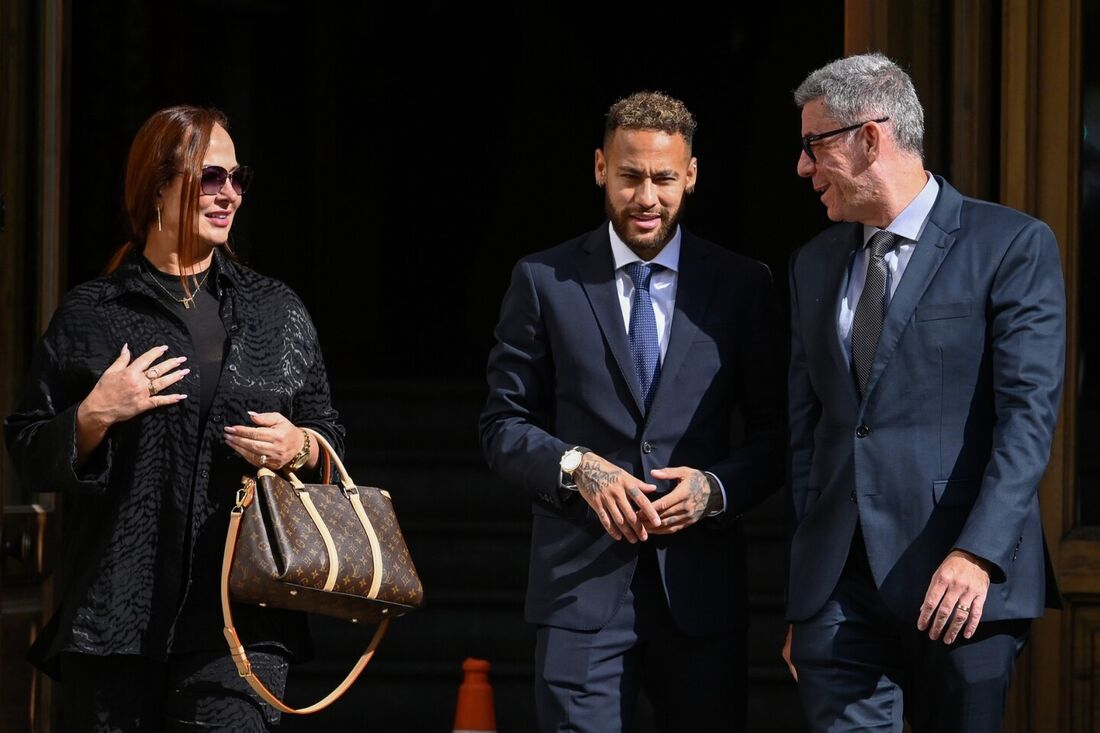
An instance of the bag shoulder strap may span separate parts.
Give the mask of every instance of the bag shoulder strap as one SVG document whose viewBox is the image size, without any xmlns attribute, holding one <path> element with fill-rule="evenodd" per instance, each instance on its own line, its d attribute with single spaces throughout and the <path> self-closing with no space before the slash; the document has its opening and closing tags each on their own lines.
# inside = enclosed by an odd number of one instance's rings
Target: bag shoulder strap
<svg viewBox="0 0 1100 733">
<path fill-rule="evenodd" d="M 223 559 L 220 581 L 220 592 L 225 636 L 231 656 L 239 674 L 264 701 L 284 713 L 297 714 L 308 714 L 317 712 L 329 706 L 343 695 L 356 680 L 373 656 L 390 623 L 390 618 L 383 618 L 366 649 L 345 678 L 332 692 L 314 704 L 298 709 L 289 707 L 274 695 L 253 672 L 245 650 L 236 632 L 229 596 L 229 578 L 244 508 L 251 499 L 250 492 L 255 491 L 254 484 L 243 488 L 238 492 L 237 503 L 231 513 Z M 346 473 L 336 457 L 337 464 L 345 477 Z"/>
</svg>

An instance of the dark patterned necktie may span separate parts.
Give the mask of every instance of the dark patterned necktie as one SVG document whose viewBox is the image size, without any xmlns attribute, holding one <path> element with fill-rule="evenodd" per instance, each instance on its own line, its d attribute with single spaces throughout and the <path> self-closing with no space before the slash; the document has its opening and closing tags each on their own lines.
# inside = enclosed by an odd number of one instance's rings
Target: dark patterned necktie
<svg viewBox="0 0 1100 733">
<path fill-rule="evenodd" d="M 660 353 L 656 321 L 649 290 L 651 276 L 657 266 L 634 262 L 624 266 L 625 271 L 634 283 L 634 289 L 628 331 L 631 352 L 637 371 L 646 412 L 649 411 L 661 372 Z"/>
<path fill-rule="evenodd" d="M 887 277 L 887 266 L 883 256 L 895 247 L 896 235 L 881 229 L 871 237 L 868 246 L 870 253 L 864 285 L 854 316 L 851 337 L 852 359 L 861 396 L 865 389 L 883 326 L 886 305 L 885 292 Z"/>
</svg>

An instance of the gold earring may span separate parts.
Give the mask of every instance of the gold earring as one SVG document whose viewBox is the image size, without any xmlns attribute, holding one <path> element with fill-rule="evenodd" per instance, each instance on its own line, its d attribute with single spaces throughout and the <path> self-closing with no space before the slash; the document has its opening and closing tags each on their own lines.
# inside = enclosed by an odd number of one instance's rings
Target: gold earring
<svg viewBox="0 0 1100 733">
<path fill-rule="evenodd" d="M 163 231 L 162 229 L 161 214 L 161 210 L 159 206 L 156 209 L 158 217 L 158 231 Z"/>
</svg>

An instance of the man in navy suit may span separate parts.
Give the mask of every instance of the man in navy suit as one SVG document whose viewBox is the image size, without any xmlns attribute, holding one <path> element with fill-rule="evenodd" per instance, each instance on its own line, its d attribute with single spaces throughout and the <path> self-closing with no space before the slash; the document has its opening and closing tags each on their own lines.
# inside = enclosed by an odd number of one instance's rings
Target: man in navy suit
<svg viewBox="0 0 1100 733">
<path fill-rule="evenodd" d="M 1015 210 L 962 196 L 942 178 L 925 172 L 922 155 L 923 111 L 908 74 L 882 55 L 870 54 L 838 60 L 810 74 L 794 94 L 802 113 L 802 148 L 797 173 L 810 180 L 834 225 L 795 252 L 790 268 L 792 341 L 789 393 L 791 484 L 797 526 L 792 540 L 787 616 L 794 626 L 786 650 L 812 730 L 901 730 L 904 715 L 915 730 L 999 731 L 1015 658 L 1025 642 L 1031 620 L 1059 602 L 1040 521 L 1037 489 L 1047 464 L 1062 388 L 1065 328 L 1064 287 L 1057 244 L 1047 225 Z"/>
<path fill-rule="evenodd" d="M 595 152 L 595 180 L 605 190 L 608 221 L 593 231 L 518 261 L 504 299 L 488 366 L 489 395 L 480 422 L 482 447 L 493 471 L 530 495 L 534 518 L 525 617 L 536 626 L 536 699 L 540 731 L 628 731 L 639 689 L 649 697 L 662 731 L 742 730 L 745 713 L 747 605 L 741 515 L 781 483 L 783 446 L 782 376 L 778 381 L 770 275 L 766 267 L 694 236 L 678 225 L 685 198 L 696 185 L 698 165 L 690 150 L 696 121 L 681 102 L 660 93 L 637 93 L 610 107 L 602 147 Z"/>
</svg>

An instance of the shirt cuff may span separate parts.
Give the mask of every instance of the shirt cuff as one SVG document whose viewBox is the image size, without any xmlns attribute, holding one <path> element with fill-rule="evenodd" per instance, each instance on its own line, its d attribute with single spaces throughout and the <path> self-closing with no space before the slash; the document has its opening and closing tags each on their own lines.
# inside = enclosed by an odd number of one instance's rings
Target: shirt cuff
<svg viewBox="0 0 1100 733">
<path fill-rule="evenodd" d="M 722 496 L 722 504 L 720 508 L 711 512 L 706 516 L 713 517 L 725 512 L 727 501 L 726 493 L 723 485 L 720 479 L 714 474 L 710 472 L 703 472 L 710 482 L 713 490 L 713 488 L 716 484 Z"/>
</svg>

